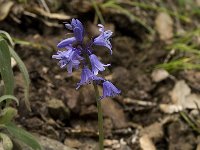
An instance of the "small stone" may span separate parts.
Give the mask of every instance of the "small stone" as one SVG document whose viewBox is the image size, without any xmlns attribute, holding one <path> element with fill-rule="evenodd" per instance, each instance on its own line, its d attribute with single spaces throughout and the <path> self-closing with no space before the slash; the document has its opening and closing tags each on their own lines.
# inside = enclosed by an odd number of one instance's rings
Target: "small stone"
<svg viewBox="0 0 200 150">
<path fill-rule="evenodd" d="M 120 145 L 120 148 L 115 149 L 117 150 L 132 150 L 129 146 L 125 145 Z"/>
<path fill-rule="evenodd" d="M 75 89 L 69 88 L 65 94 L 66 100 L 65 102 L 67 106 L 68 106 L 71 111 L 75 112 L 79 112 L 80 110 L 80 103 L 81 101 L 79 99 L 79 91 L 78 93 Z"/>
<path fill-rule="evenodd" d="M 199 8 L 200 6 L 200 0 L 196 0 L 196 3 Z M 200 148 L 199 147 L 199 149 L 200 149 Z"/>
<path fill-rule="evenodd" d="M 109 98 L 107 98 L 101 101 L 102 103 L 102 110 L 104 115 L 112 119 L 114 127 L 115 128 L 117 129 L 127 127 L 128 124 L 126 118 L 125 114 L 121 106 L 116 102 Z"/>
<path fill-rule="evenodd" d="M 53 138 L 54 139 L 59 140 L 60 135 L 58 131 L 53 128 L 52 126 L 46 125 L 44 127 L 43 125 L 42 131 L 47 135 L 48 135 L 49 138 Z"/>
<path fill-rule="evenodd" d="M 78 148 L 82 146 L 84 144 L 82 143 L 78 140 L 77 139 L 67 138 L 66 140 L 65 138 L 64 144 L 73 148 Z"/>
<path fill-rule="evenodd" d="M 149 137 L 149 136 L 145 134 L 145 135 L 142 136 L 139 140 L 140 145 L 142 150 L 156 150 L 156 148 L 153 142 Z"/>
<path fill-rule="evenodd" d="M 45 150 L 74 150 L 74 149 L 67 146 L 58 141 L 48 138 L 44 136 L 40 136 L 38 142 L 39 140 L 41 145 L 42 145 Z"/>
<path fill-rule="evenodd" d="M 151 75 L 153 81 L 155 82 L 159 82 L 169 77 L 169 74 L 166 70 L 162 69 L 157 69 L 153 71 Z"/>
<path fill-rule="evenodd" d="M 153 139 L 153 141 L 157 141 L 161 139 L 164 135 L 164 133 L 162 128 L 162 124 L 158 122 L 156 122 L 142 129 L 140 134 L 143 136 L 144 135 L 148 135 L 149 138 Z"/>
<path fill-rule="evenodd" d="M 44 123 L 42 120 L 36 117 L 34 117 L 32 118 L 26 119 L 26 124 L 29 129 L 40 129 L 41 127 Z"/>
<path fill-rule="evenodd" d="M 183 107 L 181 105 L 173 104 L 160 104 L 159 107 L 162 112 L 170 114 L 179 112 L 183 110 Z"/>
<path fill-rule="evenodd" d="M 117 149 L 120 148 L 120 143 L 117 143 L 112 146 L 113 149 Z"/>
<path fill-rule="evenodd" d="M 65 120 L 69 119 L 70 113 L 69 109 L 65 105 L 61 100 L 55 99 L 50 99 L 52 100 L 48 101 L 47 105 L 49 113 L 55 120 L 58 119 L 62 121 Z"/>
<path fill-rule="evenodd" d="M 155 21 L 155 25 L 158 32 L 161 40 L 166 41 L 170 40 L 173 36 L 173 21 L 171 17 L 166 13 L 164 12 L 160 12 L 157 16 Z"/>
</svg>

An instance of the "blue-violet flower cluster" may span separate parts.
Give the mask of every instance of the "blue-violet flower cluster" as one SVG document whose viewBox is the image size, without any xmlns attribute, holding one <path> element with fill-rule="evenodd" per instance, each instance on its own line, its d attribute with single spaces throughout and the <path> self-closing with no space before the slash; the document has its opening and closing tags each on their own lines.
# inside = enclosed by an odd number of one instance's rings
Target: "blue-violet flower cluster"
<svg viewBox="0 0 200 150">
<path fill-rule="evenodd" d="M 78 69 L 80 65 L 82 68 L 81 79 L 79 83 L 77 83 L 77 90 L 80 86 L 85 85 L 91 83 L 102 85 L 103 89 L 103 94 L 100 99 L 107 97 L 112 97 L 118 95 L 121 91 L 114 86 L 110 81 L 108 81 L 101 77 L 98 77 L 99 72 L 105 71 L 105 67 L 110 66 L 110 64 L 103 64 L 93 52 L 92 46 L 95 45 L 102 46 L 107 48 L 110 50 L 110 54 L 112 54 L 112 46 L 109 40 L 112 34 L 113 33 L 109 30 L 105 31 L 103 25 L 99 24 L 99 28 L 100 34 L 99 36 L 95 38 L 85 46 L 84 41 L 83 43 L 84 37 L 84 29 L 82 23 L 77 19 L 72 19 L 71 24 L 65 24 L 65 27 L 73 32 L 73 37 L 68 38 L 61 41 L 57 46 L 59 48 L 64 48 L 64 51 L 58 51 L 57 54 L 52 56 L 52 58 L 58 59 L 60 67 L 62 68 L 66 67 L 69 74 L 71 74 L 73 69 Z"/>
</svg>

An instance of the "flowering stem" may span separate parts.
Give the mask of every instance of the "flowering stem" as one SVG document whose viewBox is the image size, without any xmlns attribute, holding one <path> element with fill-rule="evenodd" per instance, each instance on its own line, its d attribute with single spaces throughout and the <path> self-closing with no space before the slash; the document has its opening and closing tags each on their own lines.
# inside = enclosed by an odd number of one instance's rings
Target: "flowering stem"
<svg viewBox="0 0 200 150">
<path fill-rule="evenodd" d="M 99 136 L 99 150 L 103 150 L 104 149 L 103 144 L 104 139 L 103 130 L 103 118 L 101 105 L 101 101 L 99 100 L 100 96 L 99 97 L 99 92 L 98 88 L 96 84 L 93 84 L 95 91 L 97 105 L 98 113 L 98 122 Z"/>
</svg>

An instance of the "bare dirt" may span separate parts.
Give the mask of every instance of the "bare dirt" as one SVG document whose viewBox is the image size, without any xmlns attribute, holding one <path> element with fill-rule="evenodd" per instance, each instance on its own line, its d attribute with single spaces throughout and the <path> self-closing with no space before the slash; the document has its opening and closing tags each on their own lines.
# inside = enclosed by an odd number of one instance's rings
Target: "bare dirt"
<svg viewBox="0 0 200 150">
<path fill-rule="evenodd" d="M 150 36 L 150 33 L 142 26 L 136 22 L 130 20 L 123 15 L 113 14 L 105 16 L 107 27 L 115 31 L 111 41 L 113 45 L 113 55 L 109 56 L 108 50 L 97 48 L 96 52 L 101 56 L 103 62 L 113 64 L 104 74 L 105 77 L 113 82 L 123 92 L 118 97 L 102 100 L 104 119 L 105 145 L 108 149 L 125 150 L 138 150 L 142 149 L 146 150 L 143 143 L 148 144 L 158 150 L 192 150 L 196 149 L 199 142 L 199 137 L 180 116 L 179 113 L 167 114 L 160 110 L 160 104 L 167 104 L 171 102 L 169 93 L 173 88 L 176 82 L 171 77 L 159 82 L 154 82 L 151 75 L 156 65 L 163 63 L 169 52 L 164 50 L 166 43 L 161 40 L 158 35 Z M 28 111 L 22 101 L 18 109 L 19 115 L 16 121 L 29 131 L 35 133 L 54 139 L 70 147 L 84 150 L 97 149 L 98 144 L 97 113 L 94 92 L 90 85 L 84 87 L 79 90 L 75 90 L 76 84 L 79 81 L 80 71 L 74 72 L 70 77 L 65 69 L 60 69 L 56 61 L 50 57 L 56 52 L 56 44 L 63 38 L 68 31 L 64 27 L 61 20 L 58 27 L 49 27 L 40 19 L 24 15 L 20 16 L 21 23 L 16 23 L 13 18 L 8 16 L 0 25 L 0 29 L 7 31 L 16 39 L 23 39 L 36 44 L 34 45 L 27 45 L 16 44 L 15 49 L 26 65 L 30 75 L 31 83 L 30 94 L 31 112 Z M 80 11 L 76 3 L 71 2 L 67 7 L 80 19 L 87 28 L 86 33 L 94 32 L 90 37 L 95 35 L 98 29 L 92 23 L 93 19 L 92 10 L 85 4 Z M 183 79 L 186 80 L 192 91 L 199 93 L 198 72 L 185 72 L 183 71 L 173 74 L 177 80 Z M 14 67 L 16 86 L 15 92 L 18 97 L 23 100 L 23 86 L 22 77 L 17 67 Z M 68 14 L 69 9 L 58 7 L 64 12 Z M 197 78 L 191 78 L 191 74 Z"/>
</svg>

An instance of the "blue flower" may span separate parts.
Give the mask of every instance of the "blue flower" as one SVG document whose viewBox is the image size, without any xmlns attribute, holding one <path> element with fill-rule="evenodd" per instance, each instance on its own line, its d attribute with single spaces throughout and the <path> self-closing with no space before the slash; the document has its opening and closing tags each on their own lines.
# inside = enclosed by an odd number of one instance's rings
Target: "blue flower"
<svg viewBox="0 0 200 150">
<path fill-rule="evenodd" d="M 101 99 L 107 97 L 113 97 L 121 93 L 121 90 L 117 89 L 111 82 L 107 81 L 103 82 L 103 97 L 102 95 Z"/>
<path fill-rule="evenodd" d="M 105 81 L 106 80 L 101 77 L 99 77 L 93 74 L 91 70 L 86 66 L 84 66 L 82 70 L 81 76 L 81 80 L 80 81 L 77 85 L 78 85 L 76 89 L 78 89 L 81 85 L 85 85 L 90 83 L 93 82 L 96 84 L 101 84 L 101 81 Z"/>
<path fill-rule="evenodd" d="M 82 23 L 77 19 L 72 19 L 71 24 L 65 24 L 65 27 L 68 29 L 73 31 L 74 35 L 74 37 L 68 38 L 66 39 L 61 41 L 57 46 L 59 48 L 63 48 L 69 45 L 74 43 L 75 42 L 82 42 L 84 37 L 84 29 Z"/>
<path fill-rule="evenodd" d="M 77 89 L 82 85 L 88 84 L 92 82 L 94 77 L 94 75 L 91 71 L 87 66 L 84 66 L 83 70 L 82 68 L 81 78 L 80 82 L 76 85 L 78 85 L 76 89 Z"/>
<path fill-rule="evenodd" d="M 105 66 L 110 66 L 110 64 L 108 64 L 106 65 L 100 62 L 96 55 L 92 54 L 89 56 L 89 58 L 91 63 L 92 69 L 93 74 L 96 75 L 97 75 L 99 71 L 104 71 L 105 70 Z"/>
<path fill-rule="evenodd" d="M 70 37 L 72 38 L 68 38 L 64 40 L 63 40 L 59 43 L 58 43 L 57 47 L 60 48 L 64 48 L 72 44 L 76 41 L 76 38 L 74 37 Z"/>
<path fill-rule="evenodd" d="M 111 38 L 112 33 L 113 32 L 109 30 L 105 31 L 104 30 L 104 26 L 100 24 L 97 25 L 101 28 L 99 30 L 101 33 L 99 36 L 94 39 L 93 43 L 94 45 L 103 46 L 107 47 L 110 51 L 111 55 L 112 53 L 112 46 L 109 40 L 110 36 Z"/>
<path fill-rule="evenodd" d="M 72 71 L 73 68 L 78 69 L 80 63 L 81 62 L 79 61 L 84 59 L 80 56 L 79 55 L 77 50 L 71 47 L 67 47 L 70 49 L 68 50 L 62 51 L 58 51 L 57 54 L 52 56 L 52 58 L 54 58 L 60 60 L 59 63 L 61 68 L 64 68 L 66 65 L 67 67 L 68 74 L 69 72 L 71 75 Z"/>
</svg>

